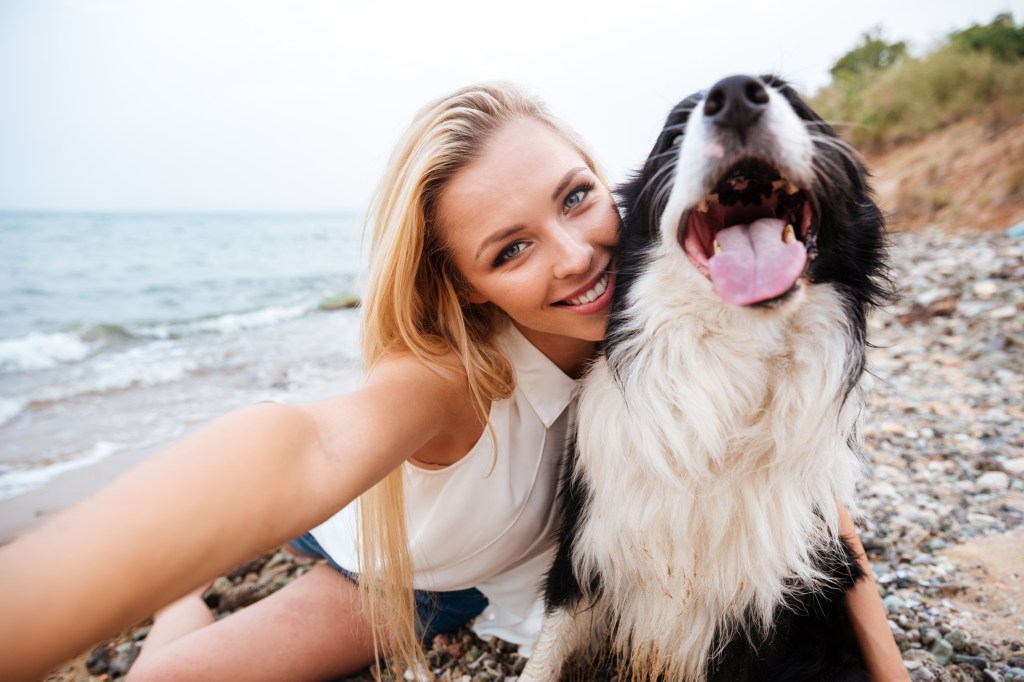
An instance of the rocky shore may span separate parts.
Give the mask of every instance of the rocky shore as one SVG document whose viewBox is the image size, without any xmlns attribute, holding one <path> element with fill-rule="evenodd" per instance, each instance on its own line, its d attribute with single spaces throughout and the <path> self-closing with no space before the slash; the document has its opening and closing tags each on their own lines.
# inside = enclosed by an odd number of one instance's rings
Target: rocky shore
<svg viewBox="0 0 1024 682">
<path fill-rule="evenodd" d="M 870 409 L 865 426 L 865 450 L 869 465 L 859 493 L 859 528 L 876 576 L 891 627 L 913 680 L 980 680 L 1024 682 L 1024 238 L 1001 233 L 942 232 L 934 229 L 893 235 L 893 264 L 902 299 L 870 320 Z M 439 680 L 463 682 L 513 682 L 525 663 L 512 646 L 499 642 L 484 643 L 465 630 L 433 640 L 427 659 Z M 248 563 L 217 582 L 206 597 L 210 606 L 222 615 L 267 595 L 309 568 L 310 562 L 277 552 Z M 114 680 L 127 672 L 149 629 L 144 623 L 48 675 L 51 682 Z M 369 672 L 343 678 L 351 682 L 377 679 Z M 613 674 L 601 674 L 595 679 L 615 679 Z"/>
</svg>

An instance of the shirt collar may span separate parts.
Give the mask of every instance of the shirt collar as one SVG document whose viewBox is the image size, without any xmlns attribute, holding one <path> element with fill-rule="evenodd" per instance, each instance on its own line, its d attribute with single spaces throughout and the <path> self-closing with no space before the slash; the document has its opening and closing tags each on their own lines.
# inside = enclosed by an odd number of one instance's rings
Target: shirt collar
<svg viewBox="0 0 1024 682">
<path fill-rule="evenodd" d="M 500 348 L 512 365 L 515 373 L 517 389 L 520 389 L 546 428 L 550 427 L 570 403 L 577 385 L 576 381 L 564 373 L 549 359 L 526 339 L 514 324 L 507 323 L 498 335 L 497 342 Z"/>
</svg>

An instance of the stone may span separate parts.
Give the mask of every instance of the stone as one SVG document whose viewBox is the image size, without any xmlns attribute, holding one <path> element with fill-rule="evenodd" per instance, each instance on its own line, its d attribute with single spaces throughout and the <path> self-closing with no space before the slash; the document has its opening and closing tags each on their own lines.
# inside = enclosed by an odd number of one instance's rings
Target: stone
<svg viewBox="0 0 1024 682">
<path fill-rule="evenodd" d="M 264 596 L 263 590 L 256 584 L 249 582 L 244 582 L 232 587 L 221 596 L 218 609 L 222 611 L 232 611 L 253 603 L 257 601 Z"/>
<path fill-rule="evenodd" d="M 928 651 L 921 649 L 912 649 L 903 653 L 902 657 L 904 661 L 910 661 L 917 662 L 924 665 L 933 664 L 933 665 L 937 663 L 934 655 Z"/>
<path fill-rule="evenodd" d="M 904 609 L 904 601 L 897 595 L 891 594 L 883 599 L 883 605 L 887 613 L 895 613 Z"/>
<path fill-rule="evenodd" d="M 946 635 L 945 639 L 953 646 L 955 650 L 959 651 L 964 649 L 967 643 L 967 635 L 960 629 L 953 629 Z"/>
<path fill-rule="evenodd" d="M 1014 318 L 1017 314 L 1017 310 L 1015 306 L 1011 305 L 1006 305 L 994 309 L 989 313 L 989 317 L 993 319 L 1000 320 Z"/>
<path fill-rule="evenodd" d="M 926 667 L 921 667 L 914 671 L 911 678 L 913 682 L 932 682 L 937 679 L 934 674 Z"/>
<path fill-rule="evenodd" d="M 1009 486 L 1010 482 L 1007 474 L 1001 471 L 986 471 L 976 479 L 975 484 L 979 490 L 994 491 L 996 492 L 1006 490 Z"/>
<path fill-rule="evenodd" d="M 933 642 L 929 650 L 934 656 L 939 665 L 944 666 L 949 662 L 954 652 L 953 646 L 946 640 L 941 638 Z"/>
<path fill-rule="evenodd" d="M 117 652 L 111 660 L 109 672 L 111 676 L 115 678 L 125 676 L 139 654 L 141 650 L 140 646 L 134 645 L 129 650 Z"/>
<path fill-rule="evenodd" d="M 1024 477 L 1024 457 L 1004 461 L 1002 464 L 1002 469 L 1008 474 L 1019 477 Z"/>
<path fill-rule="evenodd" d="M 108 672 L 110 668 L 110 654 L 106 645 L 101 645 L 92 651 L 86 661 L 86 668 L 91 675 L 98 676 Z"/>
<path fill-rule="evenodd" d="M 939 301 L 947 299 L 954 298 L 954 294 L 950 289 L 943 287 L 936 288 L 921 292 L 914 297 L 914 303 L 922 306 L 927 307 Z"/>
<path fill-rule="evenodd" d="M 994 297 L 999 291 L 998 285 L 993 280 L 984 280 L 976 282 L 972 287 L 972 290 L 975 297 L 984 300 L 988 300 Z"/>
<path fill-rule="evenodd" d="M 973 666 L 979 670 L 985 670 L 988 666 L 988 661 L 982 656 L 976 656 L 954 655 L 951 660 L 955 663 L 960 664 L 968 664 Z"/>
</svg>

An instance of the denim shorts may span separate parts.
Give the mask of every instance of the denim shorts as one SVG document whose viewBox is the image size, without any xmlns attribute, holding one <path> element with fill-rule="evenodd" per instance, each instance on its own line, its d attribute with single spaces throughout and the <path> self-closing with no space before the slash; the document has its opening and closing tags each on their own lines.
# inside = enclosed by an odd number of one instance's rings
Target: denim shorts
<svg viewBox="0 0 1024 682">
<path fill-rule="evenodd" d="M 488 606 L 488 600 L 480 591 L 474 588 L 455 591 L 435 591 L 414 590 L 414 596 L 419 619 L 417 626 L 417 633 L 423 642 L 430 642 L 435 635 L 452 631 L 479 615 Z M 288 543 L 289 548 L 308 557 L 325 559 L 330 566 L 352 581 L 358 584 L 358 574 L 338 565 L 327 553 L 309 532 Z"/>
</svg>

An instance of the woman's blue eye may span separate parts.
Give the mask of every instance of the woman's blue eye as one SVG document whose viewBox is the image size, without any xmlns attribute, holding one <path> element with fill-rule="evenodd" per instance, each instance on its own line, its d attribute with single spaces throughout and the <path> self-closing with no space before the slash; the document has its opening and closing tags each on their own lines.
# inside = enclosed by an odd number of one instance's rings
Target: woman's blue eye
<svg viewBox="0 0 1024 682">
<path fill-rule="evenodd" d="M 497 256 L 493 264 L 496 267 L 501 265 L 519 256 L 525 248 L 525 242 L 521 241 L 516 241 L 504 248 Z"/>
<path fill-rule="evenodd" d="M 587 183 L 574 188 L 566 197 L 564 201 L 564 207 L 567 209 L 571 209 L 576 207 L 584 200 L 586 196 L 593 188 L 592 184 Z"/>
</svg>

